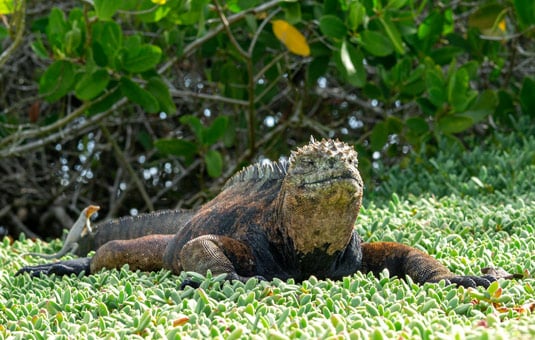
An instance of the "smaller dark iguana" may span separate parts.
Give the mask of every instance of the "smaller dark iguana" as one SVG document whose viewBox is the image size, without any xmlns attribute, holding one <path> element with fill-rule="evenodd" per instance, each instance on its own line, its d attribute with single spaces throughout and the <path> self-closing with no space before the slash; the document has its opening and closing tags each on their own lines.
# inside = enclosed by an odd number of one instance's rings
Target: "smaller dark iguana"
<svg viewBox="0 0 535 340">
<path fill-rule="evenodd" d="M 389 242 L 363 243 L 354 228 L 362 201 L 363 185 L 358 169 L 357 154 L 352 147 L 340 141 L 331 140 L 313 141 L 294 151 L 288 160 L 251 165 L 232 177 L 226 184 L 220 194 L 197 210 L 189 213 L 168 211 L 101 224 L 95 238 L 80 241 L 94 244 L 97 253 L 91 258 L 81 258 L 19 269 L 18 274 L 27 272 L 33 275 L 95 273 L 105 268 L 119 268 L 127 263 L 132 270 L 152 271 L 166 268 L 177 274 L 183 271 L 192 271 L 204 274 L 209 270 L 214 274 L 227 274 L 227 279 L 245 281 L 250 277 L 304 280 L 313 275 L 319 278 L 339 279 L 357 271 L 379 273 L 385 269 L 399 277 L 409 276 L 417 283 L 444 281 L 468 287 L 480 285 L 486 287 L 497 278 L 491 275 L 478 276 L 454 274 L 432 257 L 419 250 L 402 244 Z"/>
<path fill-rule="evenodd" d="M 63 246 L 61 250 L 54 254 L 30 253 L 25 255 L 38 256 L 47 259 L 58 259 L 70 252 L 74 253 L 78 247 L 78 241 L 87 234 L 92 232 L 90 219 L 92 215 L 100 209 L 100 206 L 90 205 L 82 210 L 78 218 L 73 225 L 69 231 L 64 242 Z"/>
</svg>

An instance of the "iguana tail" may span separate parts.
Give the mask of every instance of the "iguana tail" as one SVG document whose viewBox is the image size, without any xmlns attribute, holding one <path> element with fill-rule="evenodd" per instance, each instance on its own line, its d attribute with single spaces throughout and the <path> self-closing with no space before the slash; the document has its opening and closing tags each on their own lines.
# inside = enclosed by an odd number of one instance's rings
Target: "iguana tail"
<svg viewBox="0 0 535 340">
<path fill-rule="evenodd" d="M 78 247 L 75 253 L 79 256 L 86 256 L 91 250 L 95 250 L 107 242 L 113 240 L 126 240 L 154 234 L 174 234 L 183 226 L 188 222 L 195 211 L 191 210 L 164 210 L 133 216 L 128 216 L 103 222 L 93 226 L 96 232 L 84 236 L 78 242 Z"/>
<path fill-rule="evenodd" d="M 75 243 L 71 245 L 65 244 L 64 244 L 63 248 L 56 253 L 52 254 L 38 253 L 31 252 L 24 255 L 28 255 L 40 257 L 46 259 L 58 259 L 62 257 L 71 251 L 74 252 L 77 248 L 77 244 Z"/>
</svg>

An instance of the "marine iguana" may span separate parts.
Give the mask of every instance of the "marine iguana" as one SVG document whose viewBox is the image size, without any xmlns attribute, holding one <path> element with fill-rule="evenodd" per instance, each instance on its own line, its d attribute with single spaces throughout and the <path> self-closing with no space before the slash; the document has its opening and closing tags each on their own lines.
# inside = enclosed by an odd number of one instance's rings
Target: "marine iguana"
<svg viewBox="0 0 535 340">
<path fill-rule="evenodd" d="M 310 143 L 292 152 L 288 161 L 260 163 L 247 167 L 229 179 L 219 194 L 196 211 L 185 214 L 171 211 L 99 225 L 100 240 L 95 243 L 96 252 L 92 258 L 87 257 L 36 266 L 23 267 L 17 274 L 29 272 L 32 276 L 43 274 L 93 274 L 105 268 L 119 268 L 126 264 L 133 270 L 151 271 L 166 268 L 177 274 L 183 271 L 192 271 L 204 274 L 209 270 L 214 274 L 227 274 L 226 279 L 245 281 L 252 277 L 268 280 L 293 278 L 298 282 L 310 277 L 339 279 L 357 271 L 379 273 L 385 269 L 399 277 L 409 276 L 417 283 L 444 281 L 466 287 L 487 286 L 496 279 L 492 276 L 456 275 L 426 253 L 406 245 L 390 242 L 364 243 L 354 228 L 362 201 L 363 185 L 358 169 L 357 152 L 348 144 L 330 139 L 318 141 L 312 139 Z M 125 238 L 141 236 L 145 227 L 148 236 L 125 240 L 114 237 L 122 233 Z M 137 231 L 131 232 L 117 231 L 112 227 L 129 228 L 130 224 Z M 170 235 L 170 228 L 176 234 Z"/>
<path fill-rule="evenodd" d="M 90 205 L 84 209 L 83 209 L 78 218 L 69 231 L 64 242 L 63 246 L 60 251 L 54 254 L 30 253 L 25 255 L 38 256 L 47 259 L 57 259 L 62 257 L 69 252 L 73 253 L 77 250 L 78 246 L 78 241 L 87 234 L 92 232 L 90 219 L 92 215 L 100 209 L 100 206 Z"/>
</svg>

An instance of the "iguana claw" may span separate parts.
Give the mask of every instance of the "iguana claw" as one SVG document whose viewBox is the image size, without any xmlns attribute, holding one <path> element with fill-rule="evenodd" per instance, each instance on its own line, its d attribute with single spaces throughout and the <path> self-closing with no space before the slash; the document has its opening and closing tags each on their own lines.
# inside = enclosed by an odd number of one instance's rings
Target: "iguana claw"
<svg viewBox="0 0 535 340">
<path fill-rule="evenodd" d="M 496 281 L 495 277 L 490 275 L 476 276 L 469 275 L 467 276 L 455 276 L 447 279 L 446 281 L 449 283 L 456 284 L 463 287 L 470 288 L 468 287 L 474 288 L 478 286 L 481 286 L 485 288 L 488 288 L 492 282 Z"/>
<path fill-rule="evenodd" d="M 30 274 L 31 277 L 37 277 L 41 275 L 49 275 L 54 274 L 60 276 L 74 274 L 78 275 L 83 272 L 87 275 L 90 273 L 90 258 L 78 258 L 76 259 L 56 262 L 47 264 L 32 266 L 27 266 L 23 267 L 17 271 L 16 275 L 20 275 L 26 273 Z"/>
</svg>

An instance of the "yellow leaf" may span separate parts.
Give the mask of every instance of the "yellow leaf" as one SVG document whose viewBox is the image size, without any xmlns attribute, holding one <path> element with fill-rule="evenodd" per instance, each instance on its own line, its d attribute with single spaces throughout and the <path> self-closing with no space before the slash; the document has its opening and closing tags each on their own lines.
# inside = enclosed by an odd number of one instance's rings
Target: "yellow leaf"
<svg viewBox="0 0 535 340">
<path fill-rule="evenodd" d="M 506 22 L 504 18 L 503 20 L 501 20 L 498 24 L 498 28 L 503 32 L 507 31 L 506 30 Z"/>
<path fill-rule="evenodd" d="M 275 35 L 288 49 L 291 53 L 305 57 L 310 55 L 310 49 L 305 37 L 293 26 L 287 22 L 283 20 L 274 20 L 272 23 L 272 28 Z"/>
<path fill-rule="evenodd" d="M 159 5 L 163 5 L 167 3 L 165 2 L 168 0 L 151 0 L 151 2 Z"/>
</svg>

